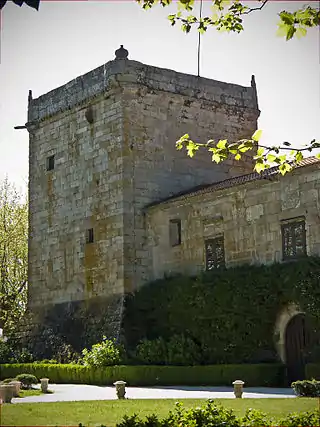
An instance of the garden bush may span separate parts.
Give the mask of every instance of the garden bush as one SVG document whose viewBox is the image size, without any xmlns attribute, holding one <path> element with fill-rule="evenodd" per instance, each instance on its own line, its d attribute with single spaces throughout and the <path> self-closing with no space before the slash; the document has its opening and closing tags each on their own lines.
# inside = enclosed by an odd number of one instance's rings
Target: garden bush
<svg viewBox="0 0 320 427">
<path fill-rule="evenodd" d="M 83 357 L 83 362 L 85 366 L 100 367 L 111 366 L 119 364 L 121 361 L 121 348 L 116 344 L 115 340 L 108 340 L 104 335 L 103 341 L 92 346 L 91 350 L 85 349 L 82 351 Z"/>
<path fill-rule="evenodd" d="M 33 384 L 37 384 L 38 383 L 38 379 L 32 374 L 24 373 L 16 376 L 17 381 L 20 381 L 21 383 L 21 387 L 25 389 L 30 389 Z"/>
<path fill-rule="evenodd" d="M 313 427 L 320 426 L 320 411 L 316 410 L 315 411 L 311 411 L 298 413 L 293 413 L 282 419 L 278 422 L 279 427 L 280 426 L 291 427 Z"/>
<path fill-rule="evenodd" d="M 248 409 L 244 417 L 237 417 L 232 409 L 227 409 L 211 400 L 208 400 L 205 404 L 200 407 L 184 410 L 182 403 L 176 403 L 174 410 L 169 412 L 167 417 L 160 419 L 154 414 L 148 416 L 143 420 L 135 414 L 132 416 L 124 416 L 121 422 L 116 425 L 116 427 L 224 427 L 239 427 L 243 426 L 250 427 L 262 427 L 276 425 L 290 427 L 311 427 L 319 426 L 319 411 L 309 412 L 303 412 L 289 415 L 284 419 L 277 422 L 259 410 Z"/>
<path fill-rule="evenodd" d="M 245 386 L 282 386 L 285 382 L 285 370 L 284 366 L 279 364 L 231 365 L 197 366 L 153 366 L 149 365 L 141 366 L 130 365 L 124 366 L 90 367 L 82 365 L 62 364 L 53 364 L 43 365 L 34 363 L 32 364 L 8 364 L 0 366 L 0 372 L 1 378 L 14 377 L 21 373 L 29 373 L 35 375 L 37 378 L 48 377 L 51 383 L 89 384 L 104 385 L 111 385 L 120 378 L 125 381 L 131 386 L 182 385 L 191 385 L 230 386 L 235 379 L 241 379 L 245 382 Z"/>
<path fill-rule="evenodd" d="M 314 380 L 305 380 L 301 381 L 297 381 L 292 383 L 292 387 L 296 395 L 302 397 L 319 397 L 320 399 L 320 381 Z"/>
</svg>

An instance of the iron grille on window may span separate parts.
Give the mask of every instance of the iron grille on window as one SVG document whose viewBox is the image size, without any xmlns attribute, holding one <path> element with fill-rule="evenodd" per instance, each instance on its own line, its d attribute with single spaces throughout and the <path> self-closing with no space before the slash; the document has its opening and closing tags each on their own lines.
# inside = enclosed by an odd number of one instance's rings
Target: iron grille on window
<svg viewBox="0 0 320 427">
<path fill-rule="evenodd" d="M 296 258 L 306 255 L 306 241 L 305 220 L 303 219 L 281 224 L 282 240 L 283 260 Z"/>
<path fill-rule="evenodd" d="M 225 266 L 225 261 L 224 242 L 224 238 L 225 237 L 221 236 L 213 239 L 206 240 L 205 244 L 206 258 L 206 270 L 208 271 L 212 270 L 216 268 L 220 268 Z"/>
<path fill-rule="evenodd" d="M 179 219 L 172 219 L 174 220 L 170 220 L 169 227 L 169 235 L 170 245 L 173 246 L 177 246 L 181 244 L 181 220 Z"/>
</svg>

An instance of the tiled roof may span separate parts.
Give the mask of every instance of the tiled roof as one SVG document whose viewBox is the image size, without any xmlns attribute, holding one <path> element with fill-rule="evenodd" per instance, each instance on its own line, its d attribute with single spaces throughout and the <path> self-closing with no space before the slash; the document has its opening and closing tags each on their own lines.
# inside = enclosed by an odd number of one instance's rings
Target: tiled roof
<svg viewBox="0 0 320 427">
<path fill-rule="evenodd" d="M 178 199 L 183 199 L 192 196 L 198 195 L 232 187 L 254 181 L 265 179 L 271 179 L 275 176 L 279 176 L 279 170 L 277 166 L 267 169 L 266 169 L 259 174 L 255 172 L 249 174 L 243 175 L 236 177 L 227 179 L 222 181 L 204 185 L 199 186 L 191 188 L 190 190 L 178 193 L 167 198 L 151 204 L 147 206 L 147 208 L 161 204 L 167 203 L 173 200 Z M 294 170 L 295 169 L 312 165 L 318 163 L 320 164 L 320 160 L 315 157 L 308 157 L 293 165 Z"/>
</svg>

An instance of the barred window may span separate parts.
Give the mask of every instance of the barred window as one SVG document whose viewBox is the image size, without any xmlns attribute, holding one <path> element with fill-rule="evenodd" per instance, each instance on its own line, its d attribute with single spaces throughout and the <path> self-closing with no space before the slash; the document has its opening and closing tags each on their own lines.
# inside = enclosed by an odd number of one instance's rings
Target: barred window
<svg viewBox="0 0 320 427">
<path fill-rule="evenodd" d="M 285 222 L 281 224 L 282 242 L 283 260 L 298 258 L 306 255 L 306 240 L 305 219 L 302 218 L 294 220 Z"/>
<path fill-rule="evenodd" d="M 212 270 L 216 268 L 220 268 L 225 266 L 225 262 L 224 241 L 224 237 L 222 236 L 216 237 L 218 238 L 210 239 L 205 241 L 206 263 L 206 270 L 208 271 Z"/>
<path fill-rule="evenodd" d="M 181 244 L 181 220 L 179 219 L 172 219 L 174 220 L 170 220 L 169 227 L 169 236 L 170 244 L 173 248 L 173 246 L 177 246 Z"/>
</svg>

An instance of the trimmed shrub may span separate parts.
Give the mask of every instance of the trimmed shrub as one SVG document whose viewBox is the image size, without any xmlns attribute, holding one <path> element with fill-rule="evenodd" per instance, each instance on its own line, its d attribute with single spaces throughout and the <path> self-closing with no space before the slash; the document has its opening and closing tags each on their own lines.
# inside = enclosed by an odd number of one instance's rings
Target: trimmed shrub
<svg viewBox="0 0 320 427">
<path fill-rule="evenodd" d="M 320 381 L 314 380 L 304 380 L 302 381 L 297 381 L 292 383 L 292 387 L 296 395 L 302 397 L 320 397 Z"/>
<path fill-rule="evenodd" d="M 131 386 L 182 385 L 193 385 L 230 386 L 235 379 L 241 379 L 245 382 L 245 386 L 282 386 L 285 382 L 285 370 L 284 366 L 279 364 L 233 365 L 193 366 L 188 367 L 184 366 L 136 366 L 132 365 L 126 366 L 91 367 L 68 364 L 64 365 L 54 364 L 43 365 L 39 364 L 9 364 L 0 366 L 1 378 L 12 377 L 16 377 L 18 374 L 26 372 L 35 375 L 37 378 L 48 377 L 51 383 L 89 384 L 104 385 L 111 385 L 120 378 L 125 381 Z"/>
<path fill-rule="evenodd" d="M 26 373 L 24 373 L 16 376 L 17 381 L 20 381 L 21 383 L 21 387 L 25 389 L 30 389 L 33 384 L 37 384 L 38 382 L 38 380 L 34 375 Z"/>
<path fill-rule="evenodd" d="M 103 341 L 92 346 L 91 350 L 85 349 L 82 351 L 83 357 L 83 362 L 85 366 L 99 367 L 110 366 L 116 365 L 120 363 L 121 359 L 121 354 L 120 347 L 116 344 L 115 340 L 108 340 L 104 335 Z"/>
</svg>

